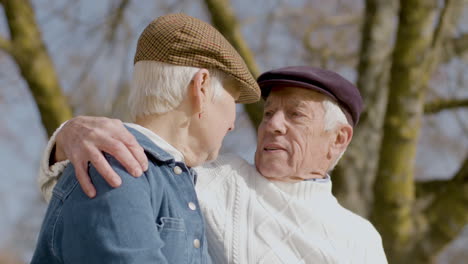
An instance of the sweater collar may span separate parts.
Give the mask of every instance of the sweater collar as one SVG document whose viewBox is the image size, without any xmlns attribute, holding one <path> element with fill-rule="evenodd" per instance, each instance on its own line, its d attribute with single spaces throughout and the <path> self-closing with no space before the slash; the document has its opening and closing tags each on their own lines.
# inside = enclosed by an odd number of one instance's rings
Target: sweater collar
<svg viewBox="0 0 468 264">
<path fill-rule="evenodd" d="M 270 181 L 263 177 L 264 176 L 259 175 L 260 182 L 258 186 L 262 191 L 263 195 L 271 195 L 267 192 L 274 190 L 279 194 L 285 198 L 299 200 L 305 200 L 303 201 L 312 200 L 323 199 L 327 197 L 333 198 L 332 191 L 332 184 L 331 180 L 325 181 L 302 181 L 293 183 L 289 182 Z"/>
</svg>

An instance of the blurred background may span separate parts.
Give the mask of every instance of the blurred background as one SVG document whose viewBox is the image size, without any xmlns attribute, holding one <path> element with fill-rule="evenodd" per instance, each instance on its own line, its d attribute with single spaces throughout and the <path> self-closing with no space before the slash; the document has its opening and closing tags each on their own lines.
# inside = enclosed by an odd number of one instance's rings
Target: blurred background
<svg viewBox="0 0 468 264">
<path fill-rule="evenodd" d="M 177 12 L 183 12 L 211 23 L 221 31 L 245 59 L 254 75 L 273 68 L 291 65 L 310 65 L 335 70 L 359 86 L 365 102 L 365 111 L 356 130 L 352 144 L 332 176 L 334 192 L 343 205 L 372 221 L 381 234 L 390 263 L 468 263 L 468 111 L 468 0 L 267 0 L 85 0 L 75 1 L 45 0 L 0 0 L 0 264 L 27 263 L 31 257 L 46 205 L 38 191 L 37 178 L 40 159 L 47 140 L 59 124 L 75 115 L 109 116 L 127 121 L 126 102 L 133 64 L 133 57 L 138 36 L 150 21 L 161 15 Z M 256 127 L 262 112 L 260 103 L 239 107 L 235 130 L 225 139 L 223 151 L 238 153 L 251 162 L 255 149 Z"/>
</svg>

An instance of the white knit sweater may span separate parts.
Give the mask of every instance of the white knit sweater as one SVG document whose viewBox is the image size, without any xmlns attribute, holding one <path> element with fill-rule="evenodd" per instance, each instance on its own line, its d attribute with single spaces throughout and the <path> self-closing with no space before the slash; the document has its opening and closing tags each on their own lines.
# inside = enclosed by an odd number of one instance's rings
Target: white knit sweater
<svg viewBox="0 0 468 264">
<path fill-rule="evenodd" d="M 198 173 L 197 191 L 207 225 L 207 235 L 209 246 L 209 251 L 214 263 L 263 263 L 267 264 L 282 263 L 286 264 L 305 263 L 339 263 L 374 264 L 387 263 L 380 236 L 372 225 L 366 220 L 354 214 L 340 205 L 331 192 L 331 181 L 323 182 L 305 181 L 297 183 L 286 183 L 269 181 L 260 175 L 254 167 L 236 155 L 222 155 L 216 161 L 195 169 Z M 53 187 L 64 168 L 64 163 L 48 168 L 48 158 L 56 137 L 52 137 L 41 165 L 39 181 L 44 197 L 49 200 Z"/>
<path fill-rule="evenodd" d="M 323 182 L 305 181 L 297 183 L 287 183 L 270 181 L 260 175 L 254 167 L 238 156 L 232 155 L 223 155 L 213 162 L 197 169 L 199 180 L 196 187 L 208 227 L 207 235 L 209 244 L 209 251 L 215 263 L 341 263 L 372 264 L 387 263 L 380 236 L 373 226 L 366 220 L 342 207 L 331 193 L 331 182 Z"/>
</svg>

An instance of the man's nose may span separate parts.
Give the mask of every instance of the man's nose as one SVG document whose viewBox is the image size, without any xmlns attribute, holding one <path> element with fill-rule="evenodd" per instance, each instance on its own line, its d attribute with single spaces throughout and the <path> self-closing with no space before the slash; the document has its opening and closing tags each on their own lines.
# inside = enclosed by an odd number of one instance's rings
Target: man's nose
<svg viewBox="0 0 468 264">
<path fill-rule="evenodd" d="M 285 118 L 284 114 L 282 111 L 278 111 L 273 114 L 268 121 L 267 128 L 270 133 L 279 134 L 284 134 L 286 133 L 286 129 Z"/>
</svg>

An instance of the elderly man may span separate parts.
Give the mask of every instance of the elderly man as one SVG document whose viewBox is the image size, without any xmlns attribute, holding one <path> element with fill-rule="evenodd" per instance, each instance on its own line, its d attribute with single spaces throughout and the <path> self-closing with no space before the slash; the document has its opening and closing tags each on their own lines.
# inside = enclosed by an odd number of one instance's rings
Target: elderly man
<svg viewBox="0 0 468 264">
<path fill-rule="evenodd" d="M 258 86 L 239 55 L 221 34 L 209 25 L 197 19 L 181 14 L 174 14 L 160 17 L 149 24 L 140 36 L 136 50 L 133 83 L 129 98 L 129 108 L 135 120 L 135 124 L 127 124 L 127 128 L 144 150 L 149 163 L 144 176 L 137 178 L 130 176 L 113 155 L 97 156 L 121 177 L 122 187 L 115 189 L 108 185 L 93 165 L 86 169 L 97 190 L 96 198 L 91 199 L 79 188 L 74 169 L 71 165 L 66 167 L 60 180 L 56 183 L 39 237 L 37 246 L 31 263 L 136 263 L 210 263 L 205 232 L 205 224 L 194 187 L 198 176 L 191 168 L 216 158 L 226 132 L 232 130 L 235 118 L 235 102 L 252 102 L 261 98 Z"/>
<path fill-rule="evenodd" d="M 387 263 L 380 236 L 369 222 L 340 206 L 331 192 L 331 181 L 328 175 L 345 151 L 352 138 L 353 128 L 358 122 L 362 107 L 362 100 L 356 87 L 334 72 L 305 66 L 276 69 L 262 74 L 258 80 L 265 103 L 264 116 L 258 131 L 258 141 L 254 167 L 236 155 L 222 155 L 212 163 L 196 168 L 200 179 L 196 186 L 206 223 L 210 254 L 214 262 L 221 263 Z M 70 121 L 75 129 L 63 129 L 62 142 L 57 142 L 57 149 L 63 146 L 71 151 L 80 146 L 66 143 L 66 138 L 73 138 L 95 125 L 93 119 L 81 118 Z M 98 129 L 100 137 L 88 137 L 88 142 L 98 142 L 106 137 L 120 138 L 125 129 L 115 127 L 106 131 Z M 58 171 L 42 166 L 42 182 L 52 181 L 56 178 Z M 86 161 L 90 158 L 83 154 L 81 159 Z M 108 123 L 107 119 L 98 119 L 103 123 Z M 48 146 L 55 144 L 53 138 Z M 48 152 L 44 164 L 48 163 Z"/>
</svg>

